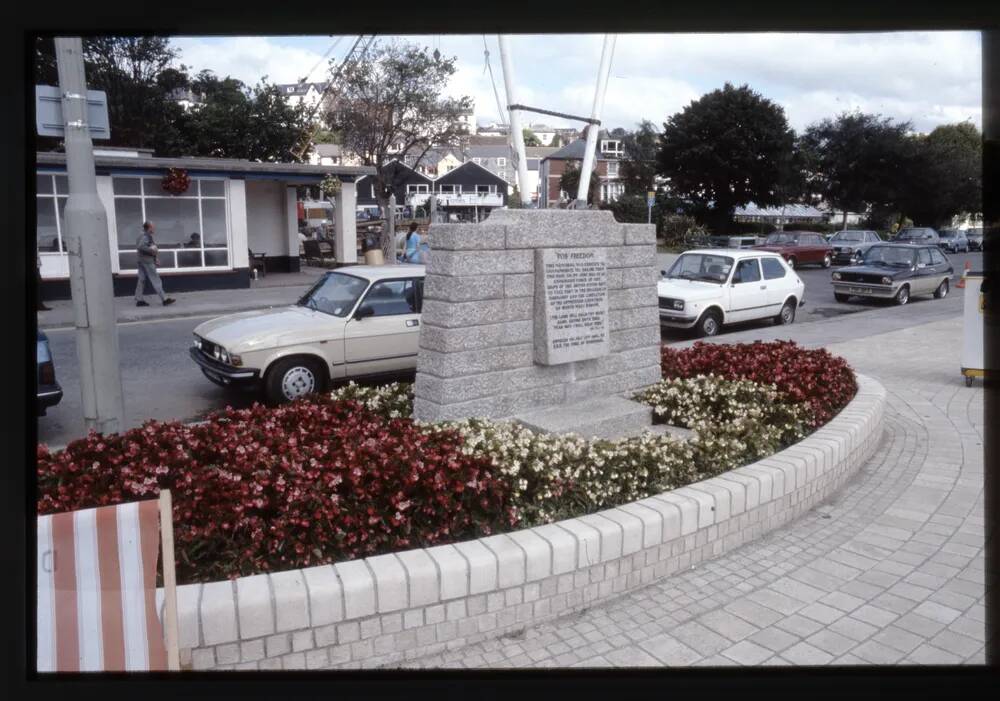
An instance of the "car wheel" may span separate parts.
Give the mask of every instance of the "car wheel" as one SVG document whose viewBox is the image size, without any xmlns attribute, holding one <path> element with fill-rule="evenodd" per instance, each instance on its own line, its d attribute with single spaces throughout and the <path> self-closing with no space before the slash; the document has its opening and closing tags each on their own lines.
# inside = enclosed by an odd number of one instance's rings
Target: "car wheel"
<svg viewBox="0 0 1000 701">
<path fill-rule="evenodd" d="M 934 296 L 935 298 L 940 299 L 946 297 L 949 292 L 949 283 L 947 279 L 944 279 L 935 291 Z"/>
<path fill-rule="evenodd" d="M 823 269 L 824 268 L 828 268 L 830 267 L 832 263 L 832 259 L 830 254 L 829 253 L 824 256 L 824 258 L 822 264 Z"/>
<path fill-rule="evenodd" d="M 897 305 L 901 306 L 907 304 L 909 300 L 910 291 L 908 285 L 903 285 L 899 290 L 896 295 L 894 299 Z"/>
<path fill-rule="evenodd" d="M 706 337 L 717 336 L 721 328 L 721 318 L 718 312 L 713 310 L 707 310 L 702 316 L 697 325 L 697 330 L 701 336 Z"/>
<path fill-rule="evenodd" d="M 789 256 L 791 257 L 787 258 L 787 262 L 790 268 L 794 270 L 796 267 L 796 260 L 794 256 Z"/>
<path fill-rule="evenodd" d="M 318 362 L 308 358 L 295 357 L 278 360 L 267 373 L 265 383 L 265 395 L 269 403 L 275 405 L 295 400 L 313 393 L 323 391 L 326 381 L 325 373 Z"/>
<path fill-rule="evenodd" d="M 848 302 L 850 295 L 841 293 L 834 293 L 835 301 L 843 303 Z"/>
<path fill-rule="evenodd" d="M 794 301 L 791 300 L 786 302 L 778 314 L 775 318 L 775 322 L 780 325 L 788 325 L 794 322 L 796 310 L 796 306 Z"/>
</svg>

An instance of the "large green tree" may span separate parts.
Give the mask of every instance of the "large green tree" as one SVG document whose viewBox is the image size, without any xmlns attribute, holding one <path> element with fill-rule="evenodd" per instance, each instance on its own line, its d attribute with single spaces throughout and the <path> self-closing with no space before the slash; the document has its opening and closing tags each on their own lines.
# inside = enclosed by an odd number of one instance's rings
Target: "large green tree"
<svg viewBox="0 0 1000 701">
<path fill-rule="evenodd" d="M 783 108 L 745 86 L 738 87 L 726 82 L 723 88 L 704 95 L 665 122 L 657 158 L 658 172 L 666 178 L 673 193 L 691 202 L 696 216 L 717 231 L 724 231 L 731 225 L 735 208 L 751 202 L 764 206 L 780 204 L 783 194 L 781 184 L 794 147 L 794 134 L 788 125 Z"/>
<path fill-rule="evenodd" d="M 822 198 L 836 209 L 844 211 L 844 224 L 847 212 L 863 212 L 883 209 L 896 199 L 898 190 L 908 179 L 907 134 L 911 127 L 908 122 L 896 123 L 879 115 L 856 112 L 842 114 L 833 119 L 826 119 L 809 126 L 799 140 L 799 150 L 807 174 L 806 185 L 810 192 Z"/>
<path fill-rule="evenodd" d="M 402 161 L 414 154 L 413 165 L 415 169 L 432 146 L 455 143 L 466 131 L 460 117 L 472 107 L 472 99 L 467 96 L 455 98 L 445 96 L 444 91 L 455 70 L 455 60 L 412 44 L 384 43 L 375 45 L 364 58 L 340 69 L 341 75 L 336 95 L 330 102 L 326 116 L 327 127 L 341 134 L 344 147 L 357 155 L 364 164 L 376 167 L 375 197 L 384 212 L 396 184 L 391 177 L 401 169 L 382 169 L 391 156 Z M 387 259 L 392 258 L 394 244 L 386 227 L 382 234 L 381 247 Z"/>
<path fill-rule="evenodd" d="M 964 122 L 959 124 L 941 125 L 925 136 L 916 135 L 909 138 L 909 156 L 905 164 L 906 171 L 896 202 L 900 214 L 910 217 L 916 225 L 946 226 L 956 214 L 982 212 L 982 134 L 972 123 Z"/>
<path fill-rule="evenodd" d="M 542 146 L 542 143 L 535 133 L 530 128 L 523 128 L 522 131 L 524 145 L 527 147 L 533 147 Z"/>
<path fill-rule="evenodd" d="M 643 120 L 634 131 L 626 132 L 622 138 L 624 154 L 619 166 L 619 177 L 624 184 L 624 194 L 645 197 L 647 192 L 655 189 L 655 180 L 657 173 L 657 154 L 659 146 L 659 135 L 654 124 L 647 120 Z"/>
</svg>

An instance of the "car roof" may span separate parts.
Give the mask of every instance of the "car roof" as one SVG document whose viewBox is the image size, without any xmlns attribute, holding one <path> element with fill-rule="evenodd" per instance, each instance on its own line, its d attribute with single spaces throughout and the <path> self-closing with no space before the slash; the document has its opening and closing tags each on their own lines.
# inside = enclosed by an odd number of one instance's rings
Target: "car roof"
<svg viewBox="0 0 1000 701">
<path fill-rule="evenodd" d="M 425 276 L 425 266 L 416 264 L 388 264 L 386 265 L 348 265 L 337 268 L 328 272 L 342 273 L 364 278 L 373 281 L 384 279 L 407 277 L 418 277 Z"/>
<path fill-rule="evenodd" d="M 766 251 L 753 249 L 749 250 L 745 249 L 712 248 L 710 249 L 695 249 L 683 252 L 681 255 L 686 254 L 700 254 L 723 255 L 729 256 L 735 259 L 764 256 L 782 258 L 777 252 Z"/>
<path fill-rule="evenodd" d="M 888 242 L 880 242 L 875 246 L 882 246 L 898 248 L 918 249 L 921 248 L 937 248 L 936 246 L 929 244 L 906 243 Z"/>
</svg>

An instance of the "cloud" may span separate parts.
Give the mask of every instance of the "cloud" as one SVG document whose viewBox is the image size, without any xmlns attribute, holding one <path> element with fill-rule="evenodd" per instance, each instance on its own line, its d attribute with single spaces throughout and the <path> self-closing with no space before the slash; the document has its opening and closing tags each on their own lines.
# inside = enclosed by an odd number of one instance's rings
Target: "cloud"
<svg viewBox="0 0 1000 701">
<path fill-rule="evenodd" d="M 855 108 L 913 122 L 917 130 L 928 131 L 940 123 L 968 119 L 981 127 L 981 40 L 978 32 L 893 32 L 885 33 L 622 34 L 618 35 L 602 122 L 609 125 L 630 127 L 644 118 L 659 124 L 694 99 L 729 82 L 747 85 L 785 108 L 791 125 L 799 131 L 811 122 Z M 604 35 L 562 35 L 515 35 L 510 40 L 517 101 L 531 106 L 589 116 Z M 182 51 L 182 62 L 253 83 L 266 73 L 273 82 L 295 82 L 315 65 L 327 43 L 316 38 L 237 37 L 221 39 L 182 38 L 174 42 Z M 447 93 L 473 96 L 478 119 L 498 119 L 497 99 L 485 68 L 483 35 L 395 36 L 457 57 L 457 69 Z M 496 35 L 485 36 L 501 106 L 507 105 Z M 579 123 L 533 114 L 527 119 L 559 126 Z M 354 40 L 347 36 L 337 52 L 341 56 Z M 319 80 L 325 73 L 321 67 L 312 79 Z"/>
</svg>

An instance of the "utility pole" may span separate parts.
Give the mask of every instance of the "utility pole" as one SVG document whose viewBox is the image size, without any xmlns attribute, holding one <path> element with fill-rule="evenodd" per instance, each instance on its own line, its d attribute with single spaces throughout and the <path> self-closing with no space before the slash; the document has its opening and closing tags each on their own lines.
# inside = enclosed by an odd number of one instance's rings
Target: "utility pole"
<svg viewBox="0 0 1000 701">
<path fill-rule="evenodd" d="M 511 141 L 515 151 L 518 183 L 518 193 L 524 206 L 531 206 L 531 197 L 527 187 L 527 163 L 522 129 L 520 123 L 520 111 L 515 109 L 509 109 L 509 125 Z M 514 79 L 510 56 L 509 41 L 506 35 L 498 35 L 499 45 L 506 93 L 508 105 L 516 105 L 513 85 Z"/>
<path fill-rule="evenodd" d="M 81 37 L 55 38 L 56 57 L 62 108 L 69 194 L 65 210 L 66 233 L 64 237 L 69 259 L 71 291 L 76 320 L 76 342 L 80 373 L 85 430 L 107 434 L 120 432 L 125 429 L 123 398 L 106 211 L 97 193 L 94 155 L 87 119 L 86 84 Z"/>
<path fill-rule="evenodd" d="M 612 34 L 605 35 L 591 115 L 592 120 L 599 120 L 603 109 L 608 79 L 610 70 L 611 56 L 614 50 L 616 35 Z M 587 195 L 589 188 L 590 178 L 593 167 L 599 128 L 598 124 L 590 123 L 587 129 L 587 138 L 575 206 L 582 208 L 587 207 Z"/>
</svg>

